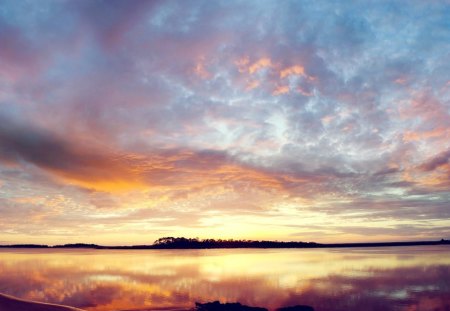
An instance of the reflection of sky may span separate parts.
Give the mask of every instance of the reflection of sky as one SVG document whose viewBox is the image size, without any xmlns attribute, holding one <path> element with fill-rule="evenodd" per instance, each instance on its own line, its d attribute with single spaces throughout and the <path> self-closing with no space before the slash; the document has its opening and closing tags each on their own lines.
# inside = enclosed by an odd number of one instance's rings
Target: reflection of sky
<svg viewBox="0 0 450 311">
<path fill-rule="evenodd" d="M 19 251 L 2 250 L 0 262 L 0 291 L 23 298 L 70 305 L 91 310 L 114 310 L 149 307 L 192 307 L 195 301 L 205 301 L 218 300 L 272 308 L 289 305 L 307 304 L 315 307 L 317 311 L 350 310 L 425 310 L 450 306 L 450 259 L 448 247 L 403 247 L 405 248 L 321 250 L 234 250 L 180 251 L 75 251 L 41 250 Z"/>
<path fill-rule="evenodd" d="M 160 1 L 65 1 L 49 0 L 29 1 L 1 0 L 0 13 L 0 243 L 49 243 L 87 242 L 109 244 L 148 244 L 162 236 L 332 241 L 391 240 L 450 238 L 450 75 L 450 7 L 447 1 L 302 1 L 298 0 Z"/>
</svg>

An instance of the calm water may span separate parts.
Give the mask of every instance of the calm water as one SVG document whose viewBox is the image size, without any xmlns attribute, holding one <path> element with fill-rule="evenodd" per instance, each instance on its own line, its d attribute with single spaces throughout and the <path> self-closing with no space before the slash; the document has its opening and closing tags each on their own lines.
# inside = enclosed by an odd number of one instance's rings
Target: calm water
<svg viewBox="0 0 450 311">
<path fill-rule="evenodd" d="M 232 302 L 238 301 L 244 304 L 272 309 L 283 306 L 301 304 L 312 305 L 317 311 L 350 310 L 450 310 L 450 247 L 446 246 L 356 249 L 288 250 L 135 250 L 16 250 L 6 249 L 0 250 L 0 292 L 28 299 L 69 305 L 91 310 L 122 310 L 167 307 L 191 308 L 195 301 L 203 302 L 216 300 Z"/>
</svg>

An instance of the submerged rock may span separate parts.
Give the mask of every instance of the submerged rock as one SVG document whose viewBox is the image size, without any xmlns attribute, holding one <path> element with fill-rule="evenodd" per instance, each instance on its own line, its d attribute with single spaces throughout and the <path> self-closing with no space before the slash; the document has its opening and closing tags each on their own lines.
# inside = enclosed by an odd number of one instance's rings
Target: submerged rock
<svg viewBox="0 0 450 311">
<path fill-rule="evenodd" d="M 195 310 L 198 311 L 269 311 L 265 308 L 257 307 L 252 307 L 240 304 L 241 303 L 227 303 L 221 304 L 218 300 L 213 302 L 204 303 L 204 304 L 196 302 L 196 306 Z"/>
<path fill-rule="evenodd" d="M 314 308 L 310 306 L 302 305 L 295 305 L 297 306 L 292 306 L 280 308 L 279 308 L 275 311 L 314 311 Z"/>
</svg>

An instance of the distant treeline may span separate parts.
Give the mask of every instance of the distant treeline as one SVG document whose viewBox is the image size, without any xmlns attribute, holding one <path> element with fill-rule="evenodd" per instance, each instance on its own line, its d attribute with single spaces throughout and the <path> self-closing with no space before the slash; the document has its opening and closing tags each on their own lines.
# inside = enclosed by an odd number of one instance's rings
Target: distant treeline
<svg viewBox="0 0 450 311">
<path fill-rule="evenodd" d="M 225 240 L 221 239 L 205 239 L 201 240 L 197 238 L 171 237 L 164 237 L 155 241 L 152 247 L 159 249 L 176 249 L 180 248 L 187 249 L 197 249 L 220 248 L 304 248 L 317 247 L 319 244 L 312 242 L 291 242 L 269 241 L 239 240 L 229 239 Z"/>
<path fill-rule="evenodd" d="M 293 241 L 289 242 L 275 241 L 236 240 L 232 239 L 206 239 L 175 237 L 164 237 L 158 239 L 151 245 L 114 246 L 105 246 L 94 244 L 81 243 L 57 245 L 53 246 L 32 244 L 22 244 L 0 245 L 0 248 L 78 248 L 101 249 L 204 249 L 227 248 L 332 248 L 355 247 L 375 247 L 398 246 L 442 245 L 450 245 L 450 240 L 428 241 L 394 242 L 364 243 L 345 243 L 323 244 L 312 242 L 301 242 Z"/>
</svg>

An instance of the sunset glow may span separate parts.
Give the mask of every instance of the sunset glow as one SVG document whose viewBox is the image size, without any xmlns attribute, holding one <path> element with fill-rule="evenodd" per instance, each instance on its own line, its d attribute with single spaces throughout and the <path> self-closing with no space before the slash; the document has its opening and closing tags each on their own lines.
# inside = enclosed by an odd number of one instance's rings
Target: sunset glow
<svg viewBox="0 0 450 311">
<path fill-rule="evenodd" d="M 149 244 L 163 236 L 329 242 L 388 241 L 450 239 L 450 4 L 445 1 L 338 2 L 324 1 L 52 1 L 5 1 L 0 1 L 0 244 L 29 243 L 56 244 L 81 242 L 111 245 Z"/>
</svg>

